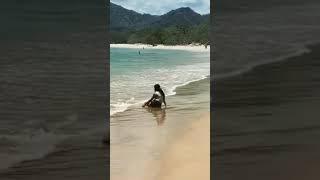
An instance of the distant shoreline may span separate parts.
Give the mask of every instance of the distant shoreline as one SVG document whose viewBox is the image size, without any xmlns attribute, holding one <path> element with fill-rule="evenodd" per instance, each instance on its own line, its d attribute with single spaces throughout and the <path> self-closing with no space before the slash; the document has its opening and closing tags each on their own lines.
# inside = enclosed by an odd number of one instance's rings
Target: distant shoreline
<svg viewBox="0 0 320 180">
<path fill-rule="evenodd" d="M 207 48 L 205 48 L 205 45 L 168 45 L 162 45 L 164 44 L 154 46 L 147 44 L 110 44 L 110 47 L 113 48 L 125 48 L 140 49 L 144 49 L 142 48 L 149 49 L 158 49 L 175 50 L 183 50 L 197 52 L 210 52 L 210 45 L 207 46 Z"/>
</svg>

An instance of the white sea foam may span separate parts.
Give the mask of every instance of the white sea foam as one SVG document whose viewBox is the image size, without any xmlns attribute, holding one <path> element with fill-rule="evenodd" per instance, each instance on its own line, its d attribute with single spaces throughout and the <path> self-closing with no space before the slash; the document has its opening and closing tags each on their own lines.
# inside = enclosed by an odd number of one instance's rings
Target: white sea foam
<svg viewBox="0 0 320 180">
<path fill-rule="evenodd" d="M 255 62 L 248 63 L 247 65 L 239 69 L 237 69 L 233 71 L 225 73 L 216 74 L 214 78 L 217 79 L 222 79 L 238 75 L 242 74 L 251 70 L 254 68 L 259 66 L 268 64 L 285 60 L 289 59 L 288 58 L 297 56 L 310 52 L 310 48 L 309 50 L 305 45 L 302 45 L 298 48 L 297 48 L 295 52 L 281 56 L 277 57 L 278 58 L 267 59 Z"/>
<path fill-rule="evenodd" d="M 171 69 L 159 69 L 153 72 L 153 76 L 150 77 L 151 72 L 147 71 L 139 74 L 133 74 L 129 77 L 123 77 L 124 80 L 120 83 L 111 83 L 111 91 L 132 91 L 120 95 L 116 102 L 114 99 L 111 103 L 111 108 L 110 115 L 113 115 L 117 113 L 122 112 L 128 109 L 128 107 L 139 104 L 141 104 L 146 100 L 152 95 L 153 87 L 154 83 L 158 83 L 161 85 L 167 96 L 176 95 L 175 89 L 178 87 L 183 86 L 195 81 L 198 81 L 207 77 L 210 73 L 210 68 L 209 63 L 198 63 L 200 64 L 185 65 L 177 66 Z M 129 97 L 135 97 L 128 100 L 124 100 Z M 149 76 L 150 78 L 145 78 Z"/>
<path fill-rule="evenodd" d="M 0 158 L 1 160 L 0 169 L 5 169 L 14 165 L 20 162 L 25 161 L 39 159 L 45 156 L 50 152 L 54 151 L 56 144 L 60 142 L 65 138 L 65 136 L 56 134 L 51 132 L 48 132 L 42 128 L 31 133 L 25 134 L 11 135 L 1 136 L 0 139 L 2 143 L 6 143 L 6 150 L 0 150 Z"/>
<path fill-rule="evenodd" d="M 47 155 L 55 151 L 58 144 L 71 137 L 81 135 L 88 132 L 83 132 L 83 130 L 81 134 L 73 134 L 69 132 L 64 133 L 59 130 L 78 122 L 78 114 L 70 114 L 64 119 L 58 122 L 51 125 L 50 126 L 42 121 L 37 120 L 24 122 L 25 128 L 21 129 L 18 133 L 12 134 L 0 134 L 0 143 L 1 147 L 7 147 L 0 149 L 0 157 L 1 161 L 0 166 L 0 170 L 3 170 L 22 162 L 44 158 Z"/>
</svg>

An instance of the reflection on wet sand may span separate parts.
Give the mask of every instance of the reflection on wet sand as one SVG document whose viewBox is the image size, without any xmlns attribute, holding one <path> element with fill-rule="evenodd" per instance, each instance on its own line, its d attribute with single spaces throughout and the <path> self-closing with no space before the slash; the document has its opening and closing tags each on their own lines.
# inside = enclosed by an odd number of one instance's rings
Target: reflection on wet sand
<svg viewBox="0 0 320 180">
<path fill-rule="evenodd" d="M 157 108 L 146 108 L 147 111 L 151 113 L 152 113 L 155 118 L 156 122 L 157 120 L 157 125 L 159 126 L 163 125 L 164 122 L 166 117 L 166 111 L 165 109 Z"/>
</svg>

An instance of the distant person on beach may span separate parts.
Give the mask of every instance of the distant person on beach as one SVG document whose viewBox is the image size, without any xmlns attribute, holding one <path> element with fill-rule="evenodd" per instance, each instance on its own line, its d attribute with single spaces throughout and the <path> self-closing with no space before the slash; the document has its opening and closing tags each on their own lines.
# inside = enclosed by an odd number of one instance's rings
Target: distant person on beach
<svg viewBox="0 0 320 180">
<path fill-rule="evenodd" d="M 159 84 L 155 84 L 154 87 L 154 93 L 152 97 L 147 102 L 146 101 L 142 107 L 146 107 L 144 106 L 150 107 L 161 108 L 163 102 L 166 108 L 166 106 L 165 95 Z"/>
<path fill-rule="evenodd" d="M 141 54 L 139 50 L 139 56 Z"/>
</svg>

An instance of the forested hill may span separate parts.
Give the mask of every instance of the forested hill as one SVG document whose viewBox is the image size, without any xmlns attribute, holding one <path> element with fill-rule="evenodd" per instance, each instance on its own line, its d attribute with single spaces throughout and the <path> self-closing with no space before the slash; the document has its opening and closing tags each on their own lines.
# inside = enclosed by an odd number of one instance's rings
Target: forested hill
<svg viewBox="0 0 320 180">
<path fill-rule="evenodd" d="M 141 14 L 134 11 L 126 9 L 113 3 L 110 3 L 110 23 L 111 43 L 136 43 L 159 44 L 168 44 L 172 45 L 177 44 L 184 44 L 197 43 L 208 44 L 209 15 L 200 15 L 188 7 L 183 7 L 169 12 L 163 15 L 159 16 L 147 14 Z"/>
</svg>

